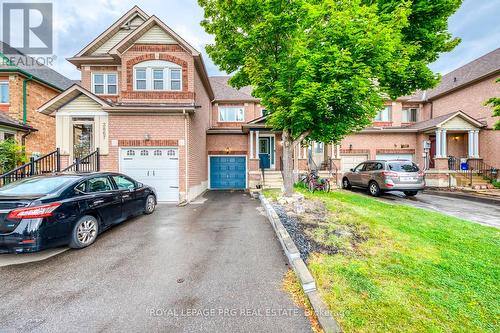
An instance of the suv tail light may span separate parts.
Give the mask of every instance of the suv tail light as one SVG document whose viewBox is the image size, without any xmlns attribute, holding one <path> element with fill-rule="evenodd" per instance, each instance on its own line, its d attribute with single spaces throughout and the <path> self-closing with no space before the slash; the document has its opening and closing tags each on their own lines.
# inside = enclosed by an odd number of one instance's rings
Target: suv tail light
<svg viewBox="0 0 500 333">
<path fill-rule="evenodd" d="M 398 174 L 395 172 L 384 171 L 380 174 L 382 174 L 382 176 L 389 177 L 398 177 Z"/>
<path fill-rule="evenodd" d="M 59 202 L 48 204 L 25 208 L 21 208 L 13 210 L 8 214 L 7 219 L 29 219 L 38 218 L 49 217 L 53 215 L 53 211 L 61 205 L 62 204 Z"/>
<path fill-rule="evenodd" d="M 425 176 L 425 172 L 423 171 L 419 171 L 418 174 L 419 177 L 421 177 Z"/>
</svg>

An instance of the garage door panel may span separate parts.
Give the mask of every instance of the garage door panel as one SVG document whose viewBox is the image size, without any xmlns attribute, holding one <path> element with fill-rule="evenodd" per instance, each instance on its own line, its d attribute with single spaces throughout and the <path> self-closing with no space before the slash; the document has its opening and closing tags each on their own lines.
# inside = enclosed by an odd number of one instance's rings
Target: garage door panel
<svg viewBox="0 0 500 333">
<path fill-rule="evenodd" d="M 154 187 L 157 193 L 158 201 L 171 202 L 177 202 L 179 199 L 179 170 L 178 153 L 177 149 L 169 148 L 148 148 L 144 148 L 122 149 L 120 171 L 125 174 L 144 184 Z"/>
<path fill-rule="evenodd" d="M 347 172 L 351 169 L 354 168 L 361 163 L 367 160 L 368 160 L 368 155 L 364 154 L 361 154 L 357 155 L 345 155 L 341 156 L 341 160 L 342 170 L 343 172 Z"/>
<path fill-rule="evenodd" d="M 210 187 L 214 189 L 242 189 L 246 188 L 246 157 L 224 157 L 210 156 Z"/>
</svg>

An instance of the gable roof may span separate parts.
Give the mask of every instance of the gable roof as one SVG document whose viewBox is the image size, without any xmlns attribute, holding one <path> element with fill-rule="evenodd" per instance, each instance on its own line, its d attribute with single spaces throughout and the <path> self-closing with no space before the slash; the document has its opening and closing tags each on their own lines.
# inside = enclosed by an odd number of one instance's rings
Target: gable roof
<svg viewBox="0 0 500 333">
<path fill-rule="evenodd" d="M 200 55 L 201 54 L 169 27 L 158 18 L 154 15 L 147 19 L 144 23 L 115 45 L 109 52 L 111 54 L 120 54 L 126 50 L 136 41 L 148 31 L 152 28 L 156 26 L 160 27 L 160 28 L 174 39 L 181 47 L 194 56 Z"/>
<path fill-rule="evenodd" d="M 214 92 L 214 101 L 247 101 L 258 102 L 261 100 L 251 95 L 252 91 L 252 86 L 247 86 L 240 88 L 242 89 L 237 89 L 229 85 L 228 81 L 232 76 L 213 76 L 209 78 L 212 88 Z"/>
<path fill-rule="evenodd" d="M 142 9 L 137 6 L 135 6 L 127 12 L 97 37 L 81 50 L 73 57 L 89 56 L 107 41 L 115 34 L 121 29 L 124 24 L 138 16 L 142 17 L 146 21 L 149 17 Z M 129 29 L 131 33 L 134 29 Z"/>
<path fill-rule="evenodd" d="M 476 127 L 482 128 L 486 125 L 479 121 L 460 110 L 455 112 L 454 112 L 440 116 L 424 121 L 416 123 L 405 128 L 409 129 L 413 129 L 419 131 L 430 129 L 437 127 L 439 127 L 450 120 L 456 117 L 459 117 L 463 119 Z"/>
<path fill-rule="evenodd" d="M 496 73 L 500 73 L 500 48 L 499 48 L 482 56 L 443 76 L 440 84 L 433 89 L 427 91 L 427 99 L 432 99 L 455 90 Z"/>
<path fill-rule="evenodd" d="M 73 81 L 49 67 L 37 62 L 35 59 L 26 55 L 12 47 L 6 43 L 0 41 L 0 56 L 4 55 L 3 59 L 0 59 L 0 72 L 18 72 L 27 77 L 31 76 L 36 80 L 43 84 L 47 85 L 56 90 L 61 91 L 65 90 L 73 84 Z M 11 51 L 13 50 L 16 52 L 12 54 L 4 54 L 7 50 Z"/>
<path fill-rule="evenodd" d="M 62 93 L 48 101 L 37 109 L 37 111 L 45 114 L 49 115 L 56 111 L 66 104 L 83 94 L 93 100 L 99 104 L 103 107 L 111 106 L 111 104 L 84 88 L 79 85 L 75 84 Z"/>
</svg>

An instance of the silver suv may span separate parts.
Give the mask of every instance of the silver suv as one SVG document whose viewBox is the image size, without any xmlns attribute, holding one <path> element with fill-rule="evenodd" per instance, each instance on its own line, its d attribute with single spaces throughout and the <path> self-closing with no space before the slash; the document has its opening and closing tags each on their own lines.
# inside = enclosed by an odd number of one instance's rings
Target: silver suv
<svg viewBox="0 0 500 333">
<path fill-rule="evenodd" d="M 403 191 L 408 196 L 413 196 L 417 194 L 419 190 L 423 190 L 425 186 L 424 172 L 419 170 L 418 166 L 413 162 L 406 160 L 370 160 L 362 163 L 343 175 L 342 186 L 345 189 L 349 189 L 353 186 L 367 188 L 370 194 L 374 196 L 378 196 L 385 191 Z"/>
</svg>

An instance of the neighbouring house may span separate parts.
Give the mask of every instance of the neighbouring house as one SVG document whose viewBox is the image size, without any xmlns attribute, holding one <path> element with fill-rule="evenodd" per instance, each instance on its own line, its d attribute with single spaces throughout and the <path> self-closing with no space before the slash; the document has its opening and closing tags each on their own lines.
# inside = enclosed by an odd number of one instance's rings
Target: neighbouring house
<svg viewBox="0 0 500 333">
<path fill-rule="evenodd" d="M 263 183 L 258 161 L 261 156 L 269 157 L 270 166 L 265 174 L 266 184 L 279 186 L 281 179 L 281 133 L 266 126 L 266 110 L 252 94 L 251 86 L 237 90 L 229 85 L 227 76 L 208 76 L 200 53 L 154 15 L 150 16 L 135 6 L 73 57 L 67 59 L 81 71 L 81 83 L 74 85 L 40 107 L 39 112 L 56 118 L 56 144 L 63 155 L 63 166 L 98 149 L 101 157 L 101 170 L 120 171 L 157 189 L 159 201 L 189 201 L 207 189 L 241 189 L 254 188 Z M 379 113 L 371 126 L 335 145 L 318 142 L 298 147 L 294 153 L 295 172 L 304 172 L 309 168 L 346 170 L 369 158 L 409 158 L 428 170 L 429 179 L 439 185 L 440 173 L 448 169 L 448 156 L 482 159 L 492 165 L 499 166 L 499 132 L 492 131 L 491 109 L 482 105 L 486 99 L 499 93 L 499 87 L 493 83 L 500 70 L 499 51 L 499 49 L 443 77 L 442 83 L 435 89 L 387 102 L 386 108 Z"/>
<path fill-rule="evenodd" d="M 55 131 L 55 121 L 53 117 L 49 117 L 36 111 L 38 107 L 57 95 L 73 84 L 71 80 L 50 68 L 19 52 L 13 53 L 11 48 L 1 41 L 0 44 L 0 140 L 14 138 L 25 147 L 28 155 L 42 155 L 56 149 Z"/>
</svg>

